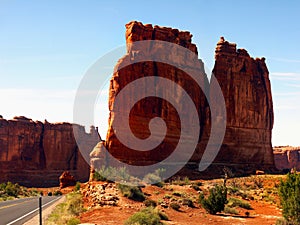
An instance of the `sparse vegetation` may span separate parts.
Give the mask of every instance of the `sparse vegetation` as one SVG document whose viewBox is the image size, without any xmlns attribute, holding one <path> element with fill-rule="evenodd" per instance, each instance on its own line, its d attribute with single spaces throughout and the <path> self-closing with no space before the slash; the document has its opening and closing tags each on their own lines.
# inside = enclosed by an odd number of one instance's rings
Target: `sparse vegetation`
<svg viewBox="0 0 300 225">
<path fill-rule="evenodd" d="M 80 220 L 76 218 L 80 213 L 84 211 L 83 205 L 82 196 L 81 194 L 77 192 L 70 193 L 66 196 L 66 200 L 65 202 L 58 205 L 56 207 L 52 213 L 51 213 L 46 222 L 46 225 L 66 225 L 64 224 L 71 225 L 75 225 L 80 224 Z"/>
<path fill-rule="evenodd" d="M 239 213 L 236 208 L 232 208 L 227 206 L 226 205 L 223 211 L 225 211 L 223 212 L 229 214 L 238 215 Z"/>
<path fill-rule="evenodd" d="M 280 201 L 282 206 L 282 212 L 283 216 L 287 222 L 288 224 L 297 225 L 295 224 L 300 224 L 300 200 L 299 202 L 300 196 L 300 175 L 295 173 L 288 173 L 286 181 L 281 181 L 279 188 Z"/>
<path fill-rule="evenodd" d="M 148 207 L 134 214 L 125 221 L 124 225 L 160 225 L 164 224 L 160 221 L 163 220 L 168 220 L 168 217 L 157 209 L 158 208 Z"/>
<path fill-rule="evenodd" d="M 227 207 L 228 206 L 232 208 L 233 207 L 238 207 L 246 209 L 252 209 L 252 208 L 248 202 L 235 198 L 230 198 L 228 201 Z"/>
<path fill-rule="evenodd" d="M 195 206 L 192 200 L 187 198 L 183 198 L 185 199 L 182 199 L 182 205 L 185 205 L 191 208 L 194 208 Z"/>
<path fill-rule="evenodd" d="M 214 215 L 215 214 L 224 210 L 225 205 L 227 202 L 227 188 L 224 186 L 217 185 L 213 188 L 212 188 L 209 190 L 210 194 L 207 199 L 203 197 L 205 196 L 201 193 L 199 197 L 199 199 L 200 203 L 207 212 Z"/>
<path fill-rule="evenodd" d="M 164 182 L 163 179 L 164 181 L 163 174 L 165 173 L 165 169 L 156 169 L 154 173 L 150 173 L 146 175 L 145 176 L 143 180 L 145 182 L 149 184 L 151 184 L 155 185 L 159 187 L 163 187 L 164 186 Z"/>
<path fill-rule="evenodd" d="M 4 201 L 16 198 L 33 196 L 37 196 L 39 194 L 37 190 L 30 190 L 26 188 L 21 186 L 18 184 L 14 184 L 10 182 L 5 182 L 7 183 L 1 183 L 0 186 L 0 201 Z"/>
<path fill-rule="evenodd" d="M 179 211 L 180 207 L 180 205 L 179 204 L 175 202 L 171 202 L 170 205 L 171 208 L 177 211 Z"/>
<path fill-rule="evenodd" d="M 188 177 L 180 178 L 182 177 L 178 177 L 174 179 L 170 182 L 172 183 L 170 184 L 177 185 L 181 186 L 188 185 L 191 183 Z"/>
<path fill-rule="evenodd" d="M 76 182 L 76 184 L 74 188 L 74 191 L 79 191 L 81 187 L 81 186 L 80 182 Z"/>
<path fill-rule="evenodd" d="M 157 205 L 156 201 L 149 199 L 148 199 L 144 201 L 145 206 L 148 207 L 156 207 Z"/>
<path fill-rule="evenodd" d="M 126 168 L 127 167 L 121 167 L 117 168 L 109 166 L 109 167 L 102 166 L 98 171 L 95 171 L 93 178 L 96 181 L 111 181 L 124 182 L 124 181 L 128 182 L 134 178 L 129 174 L 129 173 Z"/>
<path fill-rule="evenodd" d="M 121 192 L 123 196 L 136 201 L 140 201 L 141 202 L 145 200 L 145 196 L 139 187 L 135 186 L 131 186 L 122 184 L 118 184 L 117 186 L 120 191 Z"/>
</svg>

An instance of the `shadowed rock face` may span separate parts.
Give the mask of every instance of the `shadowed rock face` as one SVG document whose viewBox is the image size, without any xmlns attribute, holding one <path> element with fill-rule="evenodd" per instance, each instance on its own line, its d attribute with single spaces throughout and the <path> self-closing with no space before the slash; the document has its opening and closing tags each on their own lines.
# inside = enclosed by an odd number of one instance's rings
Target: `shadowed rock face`
<svg viewBox="0 0 300 225">
<path fill-rule="evenodd" d="M 43 123 L 38 121 L 35 122 L 30 119 L 23 117 L 16 117 L 12 120 L 0 119 L 0 167 L 1 171 L 0 182 L 10 181 L 29 186 L 53 186 L 59 184 L 59 177 L 63 171 L 68 170 L 74 175 L 77 180 L 83 181 L 87 181 L 89 177 L 89 166 L 80 153 L 73 135 L 73 128 L 71 123 L 60 123 L 52 124 L 47 122 Z M 94 128 L 90 134 L 85 133 L 84 127 L 75 124 L 75 129 L 83 135 L 87 144 L 91 148 L 99 141 L 98 136 Z"/>
<path fill-rule="evenodd" d="M 245 49 L 236 49 L 236 45 L 227 42 L 222 37 L 217 45 L 213 72 L 220 84 L 225 99 L 227 114 L 227 124 L 225 137 L 219 153 L 213 164 L 205 173 L 210 174 L 223 173 L 221 168 L 227 166 L 242 173 L 251 173 L 257 169 L 274 169 L 274 160 L 271 143 L 271 135 L 273 124 L 273 110 L 271 90 L 268 70 L 264 59 L 252 59 Z M 122 110 L 117 111 L 113 109 L 116 96 L 127 84 L 141 77 L 154 76 L 160 76 L 165 77 L 175 82 L 187 90 L 198 110 L 200 127 L 199 143 L 189 163 L 189 168 L 198 163 L 206 146 L 210 131 L 210 111 L 205 97 L 202 91 L 188 75 L 173 66 L 155 62 L 144 62 L 133 64 L 121 69 L 123 63 L 135 57 L 139 57 L 140 52 L 132 49 L 128 46 L 126 55 L 119 60 L 110 82 L 109 107 L 110 113 L 108 133 L 105 144 L 112 155 L 121 160 L 136 165 L 146 165 L 160 161 L 169 155 L 177 145 L 180 134 L 180 125 L 176 111 L 172 106 L 162 99 L 146 98 L 136 104 L 130 113 L 130 127 L 135 136 L 141 138 L 147 138 L 149 134 L 148 124 L 151 118 L 158 116 L 165 120 L 169 132 L 161 145 L 152 151 L 142 152 L 134 151 L 124 146 L 116 137 L 112 125 L 116 117 L 123 117 Z M 129 44 L 136 41 L 147 40 L 162 40 L 180 45 L 198 54 L 196 45 L 191 42 L 192 35 L 188 32 L 182 32 L 175 29 L 142 24 L 134 21 L 126 24 L 126 43 Z M 203 66 L 193 69 L 198 72 L 205 87 L 209 87 L 208 81 Z M 181 63 L 189 64 L 189 59 L 181 59 Z M 185 173 L 183 169 L 181 172 L 190 175 L 192 171 Z M 193 173 L 197 170 L 197 166 L 192 169 Z M 128 132 L 121 129 L 117 132 Z"/>
<path fill-rule="evenodd" d="M 244 165 L 245 169 L 250 168 L 271 169 L 274 165 L 274 161 L 271 140 L 271 136 L 273 125 L 273 109 L 271 89 L 269 78 L 269 73 L 264 58 L 258 58 L 254 59 L 250 57 L 246 50 L 242 49 L 236 49 L 236 45 L 225 41 L 222 36 L 217 45 L 215 53 L 215 65 L 213 71 L 214 76 L 216 77 L 221 87 L 225 100 L 227 112 L 227 125 L 225 137 L 220 151 L 215 161 L 217 163 L 241 164 Z"/>
</svg>

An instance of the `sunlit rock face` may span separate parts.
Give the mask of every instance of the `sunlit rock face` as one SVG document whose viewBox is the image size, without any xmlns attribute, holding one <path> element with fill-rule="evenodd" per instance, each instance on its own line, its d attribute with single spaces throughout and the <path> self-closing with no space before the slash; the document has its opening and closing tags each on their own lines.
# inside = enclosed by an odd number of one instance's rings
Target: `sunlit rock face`
<svg viewBox="0 0 300 225">
<path fill-rule="evenodd" d="M 215 55 L 215 65 L 212 72 L 218 81 L 224 96 L 227 114 L 227 121 L 225 137 L 218 155 L 212 164 L 206 171 L 198 173 L 197 166 L 205 150 L 210 134 L 212 124 L 208 102 L 203 92 L 189 75 L 173 66 L 157 62 L 149 61 L 126 65 L 136 57 L 142 57 L 143 52 L 133 48 L 130 44 L 141 40 L 160 40 L 178 44 L 198 55 L 197 47 L 191 42 L 192 35 L 188 32 L 183 32 L 170 28 L 147 25 L 133 21 L 126 25 L 127 54 L 119 60 L 115 68 L 114 73 L 110 81 L 109 98 L 109 108 L 110 112 L 108 133 L 104 144 L 112 155 L 121 161 L 135 165 L 148 165 L 161 161 L 171 154 L 178 143 L 180 135 L 180 120 L 175 108 L 165 100 L 152 97 L 145 98 L 135 104 L 130 113 L 129 122 L 131 130 L 136 137 L 143 139 L 149 138 L 149 121 L 155 117 L 160 117 L 166 122 L 167 128 L 166 137 L 160 145 L 151 151 L 144 152 L 132 150 L 121 143 L 116 136 L 115 132 L 125 133 L 129 130 L 122 129 L 114 130 L 113 125 L 116 118 L 123 118 L 122 122 L 127 123 L 122 107 L 116 111 L 114 107 L 116 97 L 121 90 L 135 80 L 149 76 L 160 76 L 174 81 L 174 85 L 178 84 L 186 90 L 197 108 L 199 118 L 200 132 L 197 146 L 193 155 L 187 165 L 180 173 L 191 176 L 219 175 L 223 173 L 224 166 L 228 167 L 237 174 L 246 174 L 253 173 L 256 169 L 271 170 L 275 169 L 271 141 L 271 137 L 273 125 L 273 106 L 269 73 L 264 58 L 252 59 L 246 50 L 236 48 L 236 44 L 229 43 L 222 37 L 217 44 Z M 203 85 L 209 93 L 209 84 L 202 61 L 199 66 L 189 68 L 197 72 Z M 176 61 L 188 66 L 194 65 L 189 58 L 181 58 Z M 170 54 L 163 57 L 176 58 L 176 54 L 170 49 Z M 136 93 L 131 93 L 127 98 L 132 98 Z M 172 90 L 173 86 L 165 87 Z M 178 92 L 179 103 L 181 97 Z M 182 107 L 186 107 L 183 100 Z M 212 93 L 207 95 L 213 97 Z"/>
<path fill-rule="evenodd" d="M 0 167 L 1 171 L 0 182 L 4 182 L 9 181 L 21 184 L 27 186 L 43 187 L 59 185 L 59 176 L 66 170 L 70 171 L 74 176 L 76 180 L 83 181 L 87 181 L 89 177 L 89 165 L 83 157 L 74 137 L 73 132 L 73 128 L 83 137 L 86 144 L 91 149 L 99 140 L 96 130 L 92 128 L 90 133 L 86 133 L 84 127 L 79 125 L 75 125 L 68 123 L 53 123 L 34 121 L 25 117 L 16 117 L 12 120 L 6 120 L 0 117 Z"/>
<path fill-rule="evenodd" d="M 237 49 L 235 44 L 225 41 L 222 36 L 217 45 L 215 53 L 215 64 L 213 73 L 219 82 L 224 96 L 227 112 L 227 126 L 224 140 L 218 156 L 215 161 L 217 163 L 227 163 L 232 165 L 239 164 L 244 165 L 244 170 L 257 168 L 264 169 L 270 169 L 274 168 L 274 160 L 271 142 L 271 137 L 274 119 L 273 112 L 273 107 L 271 89 L 268 70 L 264 58 L 251 58 L 245 49 Z"/>
</svg>

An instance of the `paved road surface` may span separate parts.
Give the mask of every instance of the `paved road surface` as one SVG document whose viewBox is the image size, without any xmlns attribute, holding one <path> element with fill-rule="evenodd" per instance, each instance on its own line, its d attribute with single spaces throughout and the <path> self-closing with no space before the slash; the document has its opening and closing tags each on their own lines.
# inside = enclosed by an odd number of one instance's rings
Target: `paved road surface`
<svg viewBox="0 0 300 225">
<path fill-rule="evenodd" d="M 2 202 L 0 202 L 0 225 L 21 225 L 25 222 L 33 217 L 39 213 L 39 198 L 37 197 L 33 197 L 31 198 L 27 198 L 21 199 Z M 53 196 L 44 196 L 43 198 L 42 196 L 42 200 L 43 210 L 44 208 L 49 206 L 61 197 L 61 196 L 57 197 Z"/>
</svg>

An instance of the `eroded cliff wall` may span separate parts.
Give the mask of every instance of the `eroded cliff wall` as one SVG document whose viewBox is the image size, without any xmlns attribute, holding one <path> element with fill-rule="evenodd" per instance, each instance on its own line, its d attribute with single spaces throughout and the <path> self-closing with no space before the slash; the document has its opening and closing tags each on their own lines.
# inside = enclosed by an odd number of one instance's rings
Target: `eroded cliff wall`
<svg viewBox="0 0 300 225">
<path fill-rule="evenodd" d="M 73 126 L 69 123 L 52 123 L 36 121 L 23 117 L 16 117 L 12 120 L 0 119 L 0 166 L 1 172 L 0 179 L 0 183 L 7 181 L 16 182 L 23 185 L 30 186 L 53 186 L 59 184 L 59 176 L 66 170 L 70 171 L 78 181 L 87 181 L 89 177 L 89 166 L 82 156 L 73 135 Z M 88 146 L 92 149 L 99 140 L 98 135 L 95 128 L 91 128 L 91 133 L 85 133 L 84 127 L 75 124 L 75 128 L 84 136 Z"/>
</svg>

